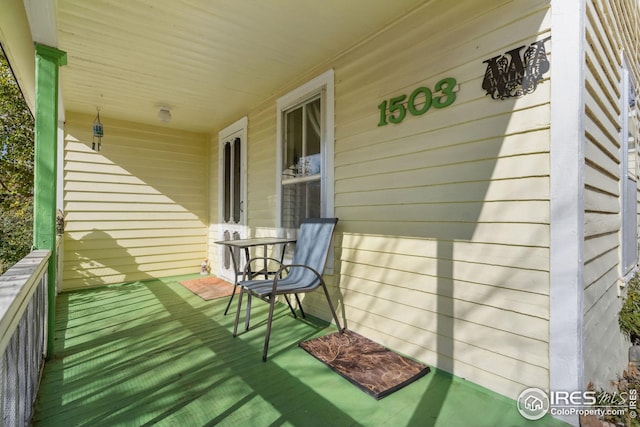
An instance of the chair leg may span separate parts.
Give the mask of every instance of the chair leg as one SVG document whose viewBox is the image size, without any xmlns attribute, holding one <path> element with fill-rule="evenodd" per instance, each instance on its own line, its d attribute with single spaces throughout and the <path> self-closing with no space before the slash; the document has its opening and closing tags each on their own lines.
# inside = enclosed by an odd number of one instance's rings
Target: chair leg
<svg viewBox="0 0 640 427">
<path fill-rule="evenodd" d="M 227 314 L 230 307 L 233 299 L 236 292 L 237 286 L 238 286 L 236 282 L 234 285 L 233 291 L 226 307 L 224 314 L 225 315 Z"/>
<path fill-rule="evenodd" d="M 301 314 L 303 318 L 306 318 L 305 311 L 304 313 L 303 307 L 297 293 L 293 295 L 294 296 L 296 300 L 298 307 L 300 310 Z"/>
<path fill-rule="evenodd" d="M 288 305 L 290 310 L 295 318 L 297 319 L 297 316 L 293 307 L 292 306 L 290 301 L 287 295 L 285 294 L 283 295 Z"/>
<path fill-rule="evenodd" d="M 233 338 L 237 336 L 237 331 L 239 320 L 241 309 L 243 293 L 244 293 L 244 289 L 245 288 L 241 287 L 240 292 L 238 296 L 238 305 L 235 318 L 233 334 Z"/>
<path fill-rule="evenodd" d="M 246 332 L 249 328 L 250 318 L 251 308 L 252 296 L 251 292 L 247 292 L 247 305 L 245 317 L 245 330 Z"/>
<path fill-rule="evenodd" d="M 344 332 L 343 331 L 343 330 L 338 319 L 338 317 L 334 308 L 331 301 L 328 290 L 324 282 L 322 280 L 321 283 L 329 306 L 337 327 L 340 333 Z"/>
<path fill-rule="evenodd" d="M 271 330 L 275 304 L 276 298 L 272 297 L 269 301 L 270 306 L 269 309 L 269 313 L 267 326 L 264 346 L 262 359 L 265 363 L 267 359 L 268 348 Z"/>
</svg>

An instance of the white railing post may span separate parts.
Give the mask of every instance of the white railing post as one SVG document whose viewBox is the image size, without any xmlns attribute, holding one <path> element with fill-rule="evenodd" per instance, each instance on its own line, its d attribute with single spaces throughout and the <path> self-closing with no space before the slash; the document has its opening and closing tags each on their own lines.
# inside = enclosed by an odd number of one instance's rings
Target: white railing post
<svg viewBox="0 0 640 427">
<path fill-rule="evenodd" d="M 0 425 L 10 427 L 16 426 L 20 427 L 29 425 L 46 351 L 48 261 L 52 252 L 45 250 L 38 250 L 32 252 L 7 271 L 4 275 L 0 276 Z"/>
</svg>

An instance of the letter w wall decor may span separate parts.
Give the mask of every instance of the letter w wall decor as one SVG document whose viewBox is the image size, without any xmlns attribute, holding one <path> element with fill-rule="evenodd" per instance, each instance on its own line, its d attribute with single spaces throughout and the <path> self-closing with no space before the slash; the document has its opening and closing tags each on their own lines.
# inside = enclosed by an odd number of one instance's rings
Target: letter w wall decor
<svg viewBox="0 0 640 427">
<path fill-rule="evenodd" d="M 521 51 L 525 48 L 525 44 L 502 54 L 484 61 L 487 65 L 482 87 L 494 99 L 504 99 L 512 97 L 520 97 L 534 92 L 539 84 L 543 79 L 543 75 L 548 71 L 550 67 L 545 48 L 545 44 L 551 37 L 531 43 L 521 55 Z"/>
</svg>

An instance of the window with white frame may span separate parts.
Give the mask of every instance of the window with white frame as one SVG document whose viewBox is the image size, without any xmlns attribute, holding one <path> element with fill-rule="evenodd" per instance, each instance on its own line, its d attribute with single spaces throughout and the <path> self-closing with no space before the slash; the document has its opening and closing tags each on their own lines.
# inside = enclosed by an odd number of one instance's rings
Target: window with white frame
<svg viewBox="0 0 640 427">
<path fill-rule="evenodd" d="M 333 215 L 333 120 L 334 114 L 333 71 L 330 70 L 281 98 L 277 102 L 277 137 L 278 141 L 277 168 L 277 216 L 279 229 L 283 235 L 294 237 L 303 219 L 314 217 L 327 217 Z"/>
<path fill-rule="evenodd" d="M 622 275 L 625 276 L 633 270 L 638 261 L 638 235 L 637 210 L 638 198 L 637 194 L 638 164 L 638 148 L 640 133 L 640 124 L 638 114 L 638 104 L 635 83 L 624 60 L 623 65 L 622 124 L 621 159 L 622 228 L 621 233 L 621 247 Z"/>
</svg>

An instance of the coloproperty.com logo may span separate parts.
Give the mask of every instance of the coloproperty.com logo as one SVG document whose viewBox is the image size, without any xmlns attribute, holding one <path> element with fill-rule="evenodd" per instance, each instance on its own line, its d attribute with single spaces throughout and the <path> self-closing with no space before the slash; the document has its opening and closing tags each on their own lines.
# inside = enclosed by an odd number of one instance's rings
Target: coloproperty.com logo
<svg viewBox="0 0 640 427">
<path fill-rule="evenodd" d="M 554 416 L 594 415 L 600 417 L 608 415 L 623 415 L 628 411 L 630 417 L 634 419 L 637 415 L 637 391 L 633 390 L 613 396 L 609 395 L 608 401 L 601 401 L 599 406 L 596 391 L 552 391 L 546 392 L 538 388 L 529 388 L 521 392 L 517 400 L 518 410 L 523 417 L 529 420 L 537 420 L 543 417 L 548 413 Z"/>
</svg>

